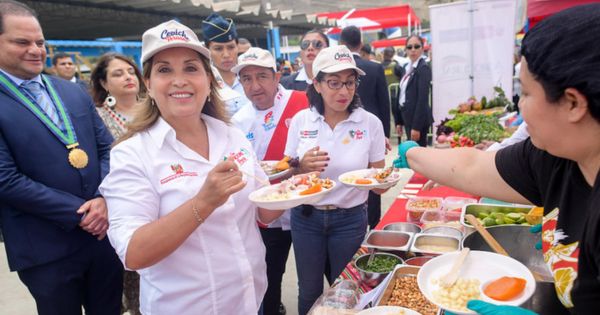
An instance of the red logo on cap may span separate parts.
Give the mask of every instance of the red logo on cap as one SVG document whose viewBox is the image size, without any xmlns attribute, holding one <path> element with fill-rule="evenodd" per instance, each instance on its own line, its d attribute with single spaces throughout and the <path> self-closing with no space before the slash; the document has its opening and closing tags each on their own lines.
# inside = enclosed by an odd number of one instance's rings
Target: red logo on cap
<svg viewBox="0 0 600 315">
<path fill-rule="evenodd" d="M 350 54 L 344 52 L 340 53 L 339 52 L 334 55 L 334 59 L 338 61 L 345 62 L 351 62 L 352 60 L 352 58 Z"/>
<path fill-rule="evenodd" d="M 187 36 L 184 30 L 180 30 L 176 29 L 171 31 L 166 29 L 162 31 L 161 35 L 161 39 L 163 39 L 169 42 L 172 41 L 179 40 L 188 42 L 190 40 Z"/>
</svg>

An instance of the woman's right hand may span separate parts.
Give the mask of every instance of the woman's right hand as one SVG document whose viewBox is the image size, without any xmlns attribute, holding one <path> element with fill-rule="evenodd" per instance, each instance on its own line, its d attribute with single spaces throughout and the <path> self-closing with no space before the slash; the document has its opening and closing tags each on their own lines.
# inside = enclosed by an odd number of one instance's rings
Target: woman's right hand
<svg viewBox="0 0 600 315">
<path fill-rule="evenodd" d="M 306 152 L 300 161 L 299 169 L 297 173 L 322 172 L 323 172 L 328 165 L 329 158 L 327 151 L 319 151 L 319 145 Z"/>
<path fill-rule="evenodd" d="M 239 170 L 238 166 L 231 157 L 216 165 L 207 175 L 205 182 L 196 196 L 197 200 L 200 200 L 213 210 L 224 204 L 231 195 L 243 189 L 247 183 L 242 180 L 242 174 Z"/>
</svg>

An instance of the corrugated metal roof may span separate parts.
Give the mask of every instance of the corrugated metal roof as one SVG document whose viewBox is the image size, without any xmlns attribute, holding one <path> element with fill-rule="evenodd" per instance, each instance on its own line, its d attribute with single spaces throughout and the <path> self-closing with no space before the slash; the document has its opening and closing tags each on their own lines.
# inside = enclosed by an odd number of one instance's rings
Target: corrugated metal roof
<svg viewBox="0 0 600 315">
<path fill-rule="evenodd" d="M 294 14 L 292 10 L 266 10 L 260 5 L 244 5 L 239 1 L 222 1 L 214 4 L 211 0 L 90 0 L 86 1 L 68 0 L 22 0 L 38 12 L 39 19 L 47 39 L 66 39 L 89 40 L 106 37 L 111 37 L 117 40 L 140 40 L 142 35 L 145 30 L 167 20 L 175 18 L 195 30 L 201 38 L 202 33 L 200 29 L 201 21 L 213 12 L 217 12 L 223 16 L 231 18 L 235 21 L 239 36 L 250 38 L 265 38 L 269 21 L 273 21 L 274 26 L 279 26 L 281 35 L 301 34 L 312 28 L 333 26 L 334 21 L 318 21 L 314 15 Z"/>
</svg>

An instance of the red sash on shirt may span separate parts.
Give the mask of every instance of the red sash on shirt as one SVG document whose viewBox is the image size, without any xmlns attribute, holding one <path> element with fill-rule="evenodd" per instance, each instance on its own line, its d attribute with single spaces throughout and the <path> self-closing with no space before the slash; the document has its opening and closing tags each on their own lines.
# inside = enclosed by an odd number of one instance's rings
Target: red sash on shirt
<svg viewBox="0 0 600 315">
<path fill-rule="evenodd" d="M 279 120 L 265 154 L 264 160 L 281 160 L 283 157 L 286 144 L 289 126 L 286 124 L 286 120 L 290 119 L 300 110 L 308 108 L 308 101 L 305 92 L 297 91 L 292 91 L 292 92 L 284 110 Z"/>
</svg>

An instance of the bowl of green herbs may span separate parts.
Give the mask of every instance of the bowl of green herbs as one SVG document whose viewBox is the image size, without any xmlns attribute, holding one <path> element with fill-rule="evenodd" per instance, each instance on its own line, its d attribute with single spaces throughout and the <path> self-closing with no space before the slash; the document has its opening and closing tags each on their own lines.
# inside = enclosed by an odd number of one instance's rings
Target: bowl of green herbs
<svg viewBox="0 0 600 315">
<path fill-rule="evenodd" d="M 365 254 L 360 256 L 354 261 L 354 265 L 361 278 L 361 281 L 371 287 L 375 287 L 381 283 L 391 271 L 393 271 L 397 264 L 403 264 L 403 260 L 399 257 L 393 254 L 382 252 L 376 252 L 371 262 L 369 264 L 369 258 L 371 254 Z"/>
</svg>

